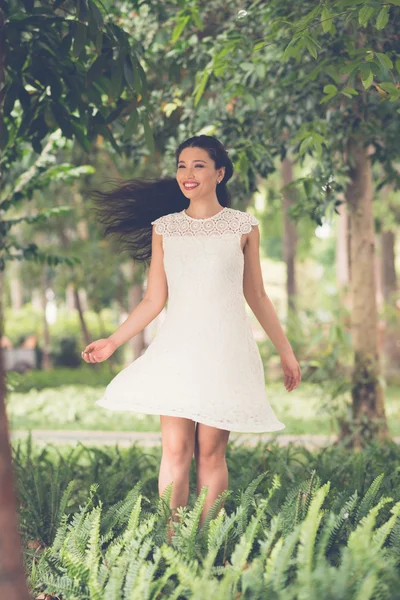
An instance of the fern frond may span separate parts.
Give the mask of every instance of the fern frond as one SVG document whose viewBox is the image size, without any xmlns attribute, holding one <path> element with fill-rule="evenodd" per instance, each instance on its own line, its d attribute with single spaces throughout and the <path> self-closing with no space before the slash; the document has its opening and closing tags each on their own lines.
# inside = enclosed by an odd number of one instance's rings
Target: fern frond
<svg viewBox="0 0 400 600">
<path fill-rule="evenodd" d="M 124 499 L 111 506 L 107 511 L 102 519 L 101 528 L 102 533 L 105 534 L 116 527 L 125 524 L 130 517 L 133 508 L 136 504 L 143 482 L 139 481 L 132 490 L 130 490 Z"/>
<path fill-rule="evenodd" d="M 94 508 L 92 515 L 92 521 L 91 528 L 86 551 L 85 562 L 89 572 L 88 583 L 91 600 L 101 600 L 102 594 L 102 589 L 100 586 L 97 578 L 101 553 L 99 544 L 100 542 L 100 532 L 101 506 Z"/>
<path fill-rule="evenodd" d="M 358 508 L 355 515 L 356 522 L 359 522 L 362 518 L 368 514 L 372 507 L 374 502 L 382 483 L 384 477 L 384 473 L 381 473 L 374 479 L 369 488 L 362 499 Z"/>
<path fill-rule="evenodd" d="M 299 524 L 286 539 L 280 538 L 270 554 L 271 562 L 269 565 L 270 569 L 274 563 L 274 568 L 271 572 L 270 582 L 272 583 L 272 589 L 276 592 L 281 593 L 287 586 L 287 573 L 293 561 L 293 555 L 300 536 L 301 527 Z M 280 548 L 276 550 L 279 540 L 283 540 L 283 544 Z M 265 575 L 267 576 L 268 571 L 268 565 L 266 565 L 266 570 Z M 275 560 L 271 557 L 275 553 Z M 267 578 L 264 580 L 267 582 Z"/>
<path fill-rule="evenodd" d="M 311 576 L 313 565 L 313 557 L 314 553 L 316 536 L 322 516 L 321 507 L 330 489 L 330 483 L 329 481 L 317 490 L 311 503 L 306 517 L 301 525 L 300 534 L 300 542 L 297 554 L 297 575 L 300 587 L 304 591 L 299 596 L 299 600 L 305 599 L 304 593 L 311 583 Z"/>
<path fill-rule="evenodd" d="M 208 533 L 207 546 L 208 551 L 204 558 L 203 565 L 203 577 L 208 578 L 213 571 L 215 559 L 223 543 L 227 541 L 229 534 L 238 518 L 239 518 L 242 507 L 238 507 L 238 511 L 227 517 L 224 507 L 219 514 L 210 524 Z"/>
<path fill-rule="evenodd" d="M 239 502 L 243 509 L 238 523 L 237 534 L 240 538 L 244 533 L 248 524 L 250 506 L 254 504 L 254 497 L 255 491 L 258 486 L 263 479 L 267 476 L 268 472 L 269 471 L 265 471 L 255 478 L 251 482 L 247 487 L 245 491 L 241 493 Z"/>
<path fill-rule="evenodd" d="M 397 519 L 400 514 L 400 502 L 397 502 L 391 509 L 392 516 L 380 527 L 374 531 L 372 539 L 372 544 L 375 550 L 381 549 L 387 538 L 393 529 L 396 523 Z"/>
<path fill-rule="evenodd" d="M 206 497 L 208 493 L 208 486 L 203 486 L 197 498 L 194 506 L 192 510 L 185 510 L 186 514 L 175 525 L 175 533 L 172 539 L 173 545 L 184 553 L 185 559 L 191 559 L 195 557 L 197 548 L 196 544 L 199 522 L 204 506 Z"/>
<path fill-rule="evenodd" d="M 347 547 L 356 554 L 358 550 L 361 555 L 367 555 L 370 551 L 370 547 L 373 527 L 374 527 L 379 510 L 387 503 L 393 501 L 393 499 L 388 497 L 382 497 L 377 504 L 370 509 L 368 514 L 362 518 L 357 527 L 349 536 Z"/>
<path fill-rule="evenodd" d="M 209 527 L 211 522 L 216 516 L 219 511 L 222 510 L 222 506 L 226 499 L 231 495 L 232 491 L 228 489 L 226 489 L 217 497 L 209 509 L 205 519 L 200 533 L 202 540 L 206 540 L 207 539 Z"/>
<path fill-rule="evenodd" d="M 340 531 L 344 524 L 345 523 L 349 522 L 350 517 L 355 509 L 357 502 L 358 496 L 357 489 L 345 503 L 341 509 L 339 515 L 337 515 L 330 529 L 325 529 L 322 534 L 318 550 L 320 556 L 330 550 Z M 330 535 L 326 540 L 325 533 Z M 325 538 L 326 542 L 325 548 L 324 545 Z"/>
</svg>

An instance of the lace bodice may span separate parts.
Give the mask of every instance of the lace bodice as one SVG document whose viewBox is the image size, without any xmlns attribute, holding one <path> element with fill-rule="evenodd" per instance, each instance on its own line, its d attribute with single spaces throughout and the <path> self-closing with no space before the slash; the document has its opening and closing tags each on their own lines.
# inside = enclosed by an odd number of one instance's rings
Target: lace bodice
<svg viewBox="0 0 400 600">
<path fill-rule="evenodd" d="M 212 217 L 200 219 L 194 218 L 187 215 L 185 210 L 164 215 L 151 222 L 156 225 L 155 229 L 156 233 L 166 236 L 215 236 L 240 235 L 251 232 L 252 226 L 258 225 L 259 222 L 254 215 L 235 209 L 225 207 Z"/>
</svg>

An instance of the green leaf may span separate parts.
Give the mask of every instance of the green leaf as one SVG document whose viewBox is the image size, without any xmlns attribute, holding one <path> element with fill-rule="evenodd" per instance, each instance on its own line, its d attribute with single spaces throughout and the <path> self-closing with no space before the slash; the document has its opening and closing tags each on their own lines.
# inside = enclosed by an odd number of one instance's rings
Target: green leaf
<svg viewBox="0 0 400 600">
<path fill-rule="evenodd" d="M 79 21 L 84 22 L 86 22 L 88 18 L 88 8 L 86 0 L 78 0 L 78 17 Z"/>
<path fill-rule="evenodd" d="M 63 90 L 62 81 L 57 77 L 56 72 L 50 71 L 49 70 L 47 74 L 48 78 L 48 81 L 50 86 L 51 94 L 52 99 L 56 101 L 61 97 Z"/>
<path fill-rule="evenodd" d="M 89 17 L 92 17 L 95 22 L 98 29 L 102 28 L 104 21 L 103 16 L 97 5 L 93 0 L 89 0 Z"/>
<path fill-rule="evenodd" d="M 345 94 L 355 95 L 358 95 L 358 91 L 355 89 L 353 88 L 347 87 L 340 91 Z"/>
<path fill-rule="evenodd" d="M 364 88 L 367 89 L 370 87 L 373 81 L 373 73 L 369 67 L 367 68 L 369 69 L 360 69 L 361 74 L 361 78 Z"/>
<path fill-rule="evenodd" d="M 384 53 L 376 52 L 376 55 L 379 61 L 385 69 L 392 69 L 393 67 L 393 63 L 391 59 L 385 54 Z"/>
<path fill-rule="evenodd" d="M 73 34 L 69 33 L 62 38 L 58 48 L 59 52 L 59 54 L 63 55 L 67 55 L 69 52 L 71 46 L 72 40 L 72 35 Z"/>
<path fill-rule="evenodd" d="M 259 41 L 261 42 L 257 42 L 253 47 L 253 52 L 255 52 L 263 48 L 266 43 L 265 41 Z"/>
<path fill-rule="evenodd" d="M 0 147 L 1 149 L 5 149 L 8 143 L 9 137 L 8 131 L 3 119 L 1 117 L 0 120 Z"/>
<path fill-rule="evenodd" d="M 311 196 L 313 188 L 313 180 L 311 179 L 304 179 L 303 181 L 303 185 L 306 196 L 309 197 Z"/>
<path fill-rule="evenodd" d="M 396 59 L 395 64 L 397 72 L 400 74 L 400 59 Z"/>
<path fill-rule="evenodd" d="M 131 55 L 131 59 L 132 63 L 135 73 L 136 77 L 135 82 L 135 89 L 138 94 L 142 94 L 144 104 L 148 107 L 148 105 L 146 97 L 148 92 L 147 88 L 147 84 L 146 75 L 144 70 L 140 62 L 135 55 Z"/>
<path fill-rule="evenodd" d="M 20 83 L 14 80 L 8 88 L 6 92 L 3 108 L 4 114 L 5 116 L 9 116 L 13 108 L 20 91 Z"/>
<path fill-rule="evenodd" d="M 316 46 L 311 38 L 307 37 L 305 43 L 308 50 L 313 57 L 313 58 L 317 59 L 318 55 L 317 53 Z"/>
<path fill-rule="evenodd" d="M 154 151 L 155 151 L 153 134 L 148 121 L 146 114 L 143 112 L 141 116 L 142 116 L 142 121 L 144 129 L 144 134 L 147 145 L 152 155 L 154 155 Z"/>
<path fill-rule="evenodd" d="M 67 110 L 62 104 L 54 102 L 52 105 L 52 111 L 54 115 L 58 125 L 61 128 L 63 135 L 69 139 L 72 139 L 73 135 L 73 129 L 71 125 L 71 121 Z"/>
<path fill-rule="evenodd" d="M 183 16 L 185 17 L 180 17 L 173 30 L 172 36 L 171 38 L 171 42 L 174 43 L 178 40 L 187 24 L 190 20 L 190 16 Z"/>
<path fill-rule="evenodd" d="M 337 93 L 337 88 L 335 85 L 331 84 L 327 85 L 325 85 L 323 91 L 327 94 L 333 95 Z"/>
<path fill-rule="evenodd" d="M 115 108 L 109 112 L 109 113 L 106 119 L 106 125 L 108 125 L 115 121 L 121 114 L 123 110 L 127 107 L 128 103 L 127 101 L 120 99 L 119 99 Z"/>
<path fill-rule="evenodd" d="M 359 23 L 361 27 L 365 27 L 375 12 L 375 8 L 367 5 L 365 5 L 360 9 L 359 14 Z"/>
<path fill-rule="evenodd" d="M 97 57 L 96 59 L 91 65 L 87 72 L 87 83 L 89 84 L 94 81 L 98 79 L 102 74 L 103 69 L 106 67 L 107 61 L 108 59 L 106 53 Z"/>
<path fill-rule="evenodd" d="M 119 98 L 121 94 L 123 87 L 123 67 L 124 57 L 119 55 L 116 60 L 112 62 L 111 69 L 110 94 L 114 98 Z"/>
<path fill-rule="evenodd" d="M 377 30 L 381 30 L 387 25 L 389 18 L 389 7 L 387 6 L 383 6 L 378 14 L 376 21 L 376 28 Z"/>
<path fill-rule="evenodd" d="M 195 96 L 194 105 L 197 106 L 202 96 L 207 84 L 210 74 L 209 70 L 206 68 L 203 73 L 199 84 L 197 88 Z"/>
<path fill-rule="evenodd" d="M 327 33 L 331 31 L 333 26 L 332 17 L 332 15 L 328 7 L 324 6 L 321 13 L 321 23 L 324 33 Z"/>
<path fill-rule="evenodd" d="M 123 65 L 123 70 L 126 82 L 131 89 L 134 89 L 135 85 L 135 76 L 133 67 L 130 56 L 126 54 L 125 59 Z"/>
<path fill-rule="evenodd" d="M 86 41 L 86 37 L 87 31 L 86 25 L 80 22 L 76 22 L 76 26 L 72 52 L 74 57 L 78 58 L 80 55 L 85 45 Z"/>
<path fill-rule="evenodd" d="M 73 121 L 71 121 L 71 125 L 74 134 L 79 143 L 83 148 L 86 152 L 90 152 L 91 144 L 85 133 L 84 129 L 78 124 Z"/>
<path fill-rule="evenodd" d="M 299 149 L 299 154 L 302 155 L 306 153 L 308 149 L 312 147 L 314 145 L 314 141 L 312 136 L 308 136 L 310 137 L 305 138 L 302 142 Z"/>
<path fill-rule="evenodd" d="M 132 137 L 132 136 L 137 130 L 138 123 L 139 121 L 139 117 L 138 112 L 136 108 L 133 108 L 125 127 L 122 138 L 125 141 Z"/>
<path fill-rule="evenodd" d="M 96 36 L 95 43 L 96 51 L 99 55 L 101 53 L 103 45 L 103 32 L 100 30 L 98 30 Z"/>
<path fill-rule="evenodd" d="M 51 107 L 51 104 L 48 104 L 45 109 L 44 112 L 44 119 L 48 128 L 52 130 L 57 129 L 58 125 Z"/>
<path fill-rule="evenodd" d="M 282 56 L 282 60 L 285 61 L 289 59 L 289 58 L 293 56 L 297 59 L 300 53 L 299 39 L 300 35 L 295 35 L 289 43 L 285 49 Z"/>
<path fill-rule="evenodd" d="M 386 91 L 390 93 L 398 93 L 399 91 L 395 85 L 391 82 L 381 82 L 380 85 L 381 88 Z"/>
<path fill-rule="evenodd" d="M 204 26 L 199 13 L 197 6 L 195 6 L 195 7 L 191 9 L 191 16 L 193 21 L 198 29 L 203 30 L 204 28 Z"/>
</svg>

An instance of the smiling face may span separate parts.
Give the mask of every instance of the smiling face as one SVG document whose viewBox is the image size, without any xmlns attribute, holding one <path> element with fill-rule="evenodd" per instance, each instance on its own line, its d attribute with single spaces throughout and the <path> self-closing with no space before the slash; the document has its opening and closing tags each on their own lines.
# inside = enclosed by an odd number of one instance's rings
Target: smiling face
<svg viewBox="0 0 400 600">
<path fill-rule="evenodd" d="M 210 157 L 206 150 L 196 147 L 188 147 L 183 149 L 179 157 L 177 168 L 176 178 L 183 194 L 190 199 L 215 194 L 217 183 L 222 180 L 225 172 L 225 167 L 216 170 L 215 163 Z"/>
</svg>

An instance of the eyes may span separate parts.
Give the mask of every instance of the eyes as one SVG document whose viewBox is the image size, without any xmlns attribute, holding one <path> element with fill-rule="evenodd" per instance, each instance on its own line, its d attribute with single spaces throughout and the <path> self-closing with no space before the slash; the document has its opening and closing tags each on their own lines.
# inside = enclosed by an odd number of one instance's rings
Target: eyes
<svg viewBox="0 0 400 600">
<path fill-rule="evenodd" d="M 198 164 L 196 165 L 194 166 L 196 167 L 204 168 L 203 165 Z M 184 165 L 180 165 L 179 167 L 178 165 L 178 169 L 183 167 L 184 169 Z"/>
</svg>

